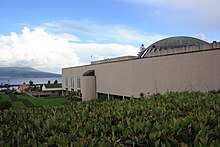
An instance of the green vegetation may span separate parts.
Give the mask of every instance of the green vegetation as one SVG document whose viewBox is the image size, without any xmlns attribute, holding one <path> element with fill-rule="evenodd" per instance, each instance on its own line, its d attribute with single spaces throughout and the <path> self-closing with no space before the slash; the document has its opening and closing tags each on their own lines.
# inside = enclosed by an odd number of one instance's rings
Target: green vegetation
<svg viewBox="0 0 220 147">
<path fill-rule="evenodd" d="M 11 102 L 12 106 L 12 108 L 16 110 L 20 109 L 25 108 L 25 106 L 22 101 L 24 100 L 28 100 L 32 103 L 37 106 L 58 106 L 62 105 L 67 102 L 69 101 L 67 97 L 51 98 L 48 97 L 44 98 L 35 98 L 25 94 L 16 94 L 16 99 L 14 100 L 11 99 L 8 94 L 1 94 L 0 97 L 0 102 L 5 101 L 7 101 Z"/>
<path fill-rule="evenodd" d="M 54 84 L 58 84 L 58 81 L 56 80 L 55 79 Z"/>
<path fill-rule="evenodd" d="M 75 91 L 71 91 L 67 93 L 69 94 L 66 96 L 71 102 L 81 102 L 82 100 L 81 96 L 80 98 L 80 93 Z"/>
<path fill-rule="evenodd" d="M 11 102 L 7 101 L 1 101 L 0 104 L 0 110 L 8 109 L 12 107 L 12 106 Z"/>
<path fill-rule="evenodd" d="M 12 102 L 12 108 L 15 110 L 17 110 L 25 108 L 25 105 L 20 101 L 14 101 L 16 102 Z"/>
<path fill-rule="evenodd" d="M 67 106 L 45 107 L 27 109 L 23 109 L 19 111 L 9 110 L 0 111 L 0 146 L 58 146 L 133 146 L 220 146 L 220 95 L 218 94 L 191 92 L 193 93 L 184 92 L 182 93 L 169 93 L 162 95 L 158 94 L 154 95 L 147 99 L 142 98 L 129 100 L 122 100 L 100 101 L 94 100 L 87 102 L 83 102 L 76 105 Z"/>
<path fill-rule="evenodd" d="M 0 94 L 0 101 L 11 101 L 10 96 L 9 98 L 8 94 Z"/>
<path fill-rule="evenodd" d="M 65 97 L 53 98 L 46 97 L 42 98 L 36 98 L 26 95 L 25 96 L 21 95 L 17 95 L 18 98 L 20 98 L 24 97 L 30 101 L 37 106 L 59 106 L 66 102 L 67 101 L 69 100 Z"/>
<path fill-rule="evenodd" d="M 20 101 L 12 101 L 8 94 L 0 94 L 0 102 L 4 101 L 8 101 L 11 102 L 12 106 L 13 109 L 17 110 L 25 107 L 24 104 Z"/>
</svg>

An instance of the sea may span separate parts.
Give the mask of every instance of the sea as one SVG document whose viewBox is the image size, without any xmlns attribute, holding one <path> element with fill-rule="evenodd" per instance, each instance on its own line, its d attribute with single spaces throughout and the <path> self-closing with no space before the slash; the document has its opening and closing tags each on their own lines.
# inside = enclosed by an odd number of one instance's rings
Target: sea
<svg viewBox="0 0 220 147">
<path fill-rule="evenodd" d="M 0 78 L 0 85 L 8 84 L 9 83 L 11 85 L 20 85 L 26 83 L 24 84 L 29 84 L 30 79 L 32 82 L 33 80 L 33 84 L 44 84 L 48 83 L 49 80 L 52 83 L 54 83 L 55 79 L 56 81 L 57 79 L 58 83 L 62 83 L 62 78 L 60 77 L 51 77 L 49 78 Z"/>
</svg>

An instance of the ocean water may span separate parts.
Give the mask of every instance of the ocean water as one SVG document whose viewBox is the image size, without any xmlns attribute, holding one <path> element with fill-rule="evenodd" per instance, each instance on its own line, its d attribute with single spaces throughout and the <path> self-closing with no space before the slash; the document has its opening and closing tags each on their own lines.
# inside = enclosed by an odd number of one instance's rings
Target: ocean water
<svg viewBox="0 0 220 147">
<path fill-rule="evenodd" d="M 56 81 L 57 79 L 58 83 L 62 83 L 62 78 L 60 77 L 52 77 L 50 78 L 0 78 L 0 85 L 3 84 L 10 82 L 9 83 L 9 84 L 14 85 L 20 85 L 24 83 L 29 84 L 29 81 L 32 80 L 34 84 L 44 84 L 48 83 L 49 79 L 51 83 L 54 83 L 55 79 Z"/>
</svg>

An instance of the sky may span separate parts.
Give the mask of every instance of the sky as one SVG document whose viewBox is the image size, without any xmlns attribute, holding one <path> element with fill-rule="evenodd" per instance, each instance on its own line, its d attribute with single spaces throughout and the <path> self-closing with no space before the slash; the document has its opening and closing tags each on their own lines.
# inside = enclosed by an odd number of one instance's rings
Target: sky
<svg viewBox="0 0 220 147">
<path fill-rule="evenodd" d="M 63 68 L 83 65 L 88 64 L 92 61 L 121 56 L 132 55 L 137 55 L 142 42 L 146 47 L 163 38 L 174 36 L 190 36 L 205 40 L 209 42 L 220 41 L 220 0 L 125 0 L 0 0 L 0 67 L 16 66 L 17 67 L 32 67 L 39 70 L 57 73 L 61 73 Z"/>
</svg>

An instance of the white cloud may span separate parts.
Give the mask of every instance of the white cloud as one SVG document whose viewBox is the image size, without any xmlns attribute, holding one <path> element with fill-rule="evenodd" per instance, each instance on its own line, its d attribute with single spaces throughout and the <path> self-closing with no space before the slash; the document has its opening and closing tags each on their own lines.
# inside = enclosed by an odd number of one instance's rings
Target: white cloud
<svg viewBox="0 0 220 147">
<path fill-rule="evenodd" d="M 90 62 L 91 60 L 98 60 L 106 58 L 117 57 L 121 56 L 132 55 L 136 56 L 139 50 L 140 49 L 132 46 L 133 45 L 129 45 L 113 44 L 114 43 L 108 44 L 88 43 L 82 44 L 78 43 L 74 43 L 73 45 L 72 43 L 72 47 L 76 49 L 75 52 L 82 58 L 87 59 L 83 62 Z M 91 58 L 92 55 L 92 59 Z"/>
<path fill-rule="evenodd" d="M 123 26 L 117 25 L 115 26 L 104 26 L 95 28 L 93 32 L 98 32 L 93 34 L 96 39 L 95 41 L 106 42 L 113 42 L 119 44 L 125 44 L 125 45 L 129 44 L 136 47 L 140 47 L 142 43 L 143 44 L 147 46 L 163 38 L 168 37 L 163 35 L 157 34 L 152 34 L 144 32 L 137 31 L 136 29 L 131 28 Z"/>
<path fill-rule="evenodd" d="M 148 34 L 144 32 L 137 31 L 134 29 L 128 27 L 117 25 L 119 26 L 106 26 L 98 27 L 95 29 L 98 34 L 97 33 L 95 34 L 97 38 L 101 40 L 101 39 L 112 40 L 115 42 L 127 44 L 131 44 L 140 46 L 143 43 L 147 45 L 149 45 L 154 42 L 162 38 L 164 38 L 164 36 L 159 34 Z"/>
<path fill-rule="evenodd" d="M 206 34 L 196 34 L 195 37 L 200 39 L 203 40 L 208 41 L 208 38 L 204 35 Z"/>
<path fill-rule="evenodd" d="M 28 27 L 24 27 L 21 34 L 17 34 L 13 32 L 9 36 L 5 36 L 1 35 L 0 38 L 0 49 L 1 55 L 0 62 L 0 66 L 29 66 L 37 68 L 44 68 L 48 67 L 53 68 L 57 68 L 66 67 L 71 65 L 75 65 L 79 64 L 79 58 L 76 54 L 71 46 L 70 40 L 74 40 L 78 37 L 68 34 L 61 35 L 51 34 L 47 33 L 46 31 L 40 28 L 36 28 L 31 31 Z"/>
<path fill-rule="evenodd" d="M 9 35 L 0 35 L 0 49 L 1 55 L 0 62 L 0 66 L 28 66 L 47 71 L 61 72 L 61 68 L 68 67 L 76 66 L 85 64 L 89 64 L 91 60 L 98 60 L 106 58 L 116 57 L 128 55 L 132 55 L 136 56 L 139 51 L 139 46 L 143 43 L 147 46 L 156 41 L 165 37 L 158 34 L 151 34 L 143 33 L 127 27 L 116 25 L 118 26 L 108 25 L 104 26 L 100 25 L 91 25 L 88 27 L 90 31 L 81 34 L 73 33 L 78 35 L 76 36 L 71 34 L 69 33 L 58 33 L 63 31 L 61 28 L 56 28 L 60 31 L 57 32 L 55 27 L 53 32 L 45 26 L 37 27 L 31 29 L 25 26 L 22 30 L 20 34 L 13 32 Z"/>
<path fill-rule="evenodd" d="M 83 37 L 75 41 L 86 43 L 84 42 L 91 43 L 99 43 L 104 44 L 108 43 L 127 44 L 131 44 L 135 46 L 139 46 L 143 43 L 147 45 L 149 45 L 154 42 L 160 39 L 165 37 L 165 36 L 158 34 L 151 34 L 139 31 L 137 31 L 137 29 L 122 25 L 110 24 L 106 25 L 102 24 L 97 24 L 93 22 L 88 20 L 76 22 L 72 21 L 64 20 L 64 21 L 48 23 L 44 23 L 42 27 L 51 32 L 65 32 L 69 33 L 71 32 L 67 31 L 65 26 L 73 26 L 72 30 L 76 29 L 75 30 L 74 34 L 78 34 L 76 35 Z M 59 25 L 61 24 L 66 24 L 64 25 Z M 81 28 L 77 30 L 76 28 Z"/>
<path fill-rule="evenodd" d="M 62 20 L 64 21 L 50 22 L 44 23 L 43 26 L 48 29 L 53 30 L 60 31 L 64 32 L 62 31 L 74 32 L 78 32 L 82 33 L 90 31 L 85 27 L 83 26 L 84 22 L 75 22 L 67 20 Z"/>
<path fill-rule="evenodd" d="M 80 65 L 89 63 L 92 55 L 94 60 L 125 55 L 136 55 L 139 50 L 131 45 L 125 45 L 109 43 L 108 44 L 94 43 L 77 43 L 73 42 L 79 40 L 79 38 L 73 35 L 69 34 L 54 34 L 46 32 L 43 28 L 35 28 L 32 30 L 28 29 L 30 28 L 24 27 L 21 34 L 17 34 L 13 32 L 9 36 L 1 35 L 0 38 L 0 49 L 1 55 L 0 62 L 0 66 L 28 66 L 40 69 L 51 71 L 61 71 L 61 67 L 66 67 Z"/>
</svg>

